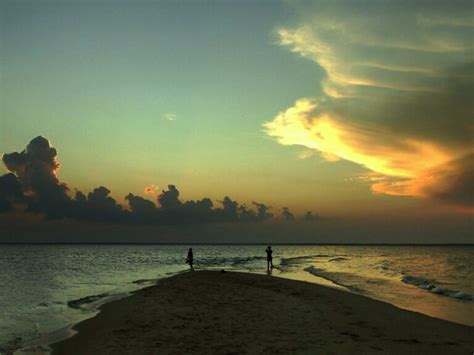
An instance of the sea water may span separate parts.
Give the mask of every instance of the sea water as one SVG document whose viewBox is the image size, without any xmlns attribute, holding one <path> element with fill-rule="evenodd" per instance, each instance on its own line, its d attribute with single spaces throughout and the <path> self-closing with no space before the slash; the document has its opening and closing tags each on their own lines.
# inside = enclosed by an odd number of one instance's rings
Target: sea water
<svg viewBox="0 0 474 355">
<path fill-rule="evenodd" d="M 31 245 L 0 245 L 0 344 L 5 344 L 13 339 L 27 341 L 68 326 L 96 314 L 97 306 L 112 299 L 126 295 L 132 291 L 154 283 L 161 278 L 187 271 L 189 267 L 185 263 L 188 247 L 193 247 L 196 270 L 222 269 L 266 274 L 265 245 Z M 275 245 L 272 275 L 322 284 L 387 302 L 401 308 L 419 312 L 434 317 L 474 326 L 474 246 L 343 246 L 313 245 Z"/>
</svg>

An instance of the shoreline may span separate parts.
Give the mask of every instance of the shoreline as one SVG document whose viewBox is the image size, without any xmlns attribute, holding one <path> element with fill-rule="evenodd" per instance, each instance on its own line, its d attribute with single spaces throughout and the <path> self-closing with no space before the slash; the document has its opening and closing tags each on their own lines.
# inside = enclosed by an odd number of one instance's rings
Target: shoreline
<svg viewBox="0 0 474 355">
<path fill-rule="evenodd" d="M 96 316 L 78 323 L 72 327 L 78 334 L 50 345 L 54 354 L 65 354 L 120 351 L 125 352 L 151 352 L 225 352 L 223 346 L 232 339 L 237 339 L 229 349 L 246 352 L 261 351 L 265 352 L 286 350 L 299 352 L 305 349 L 324 351 L 354 351 L 354 347 L 363 352 L 380 352 L 379 348 L 390 351 L 413 351 L 435 353 L 472 352 L 474 345 L 474 328 L 398 308 L 390 304 L 353 293 L 311 283 L 248 273 L 207 271 L 197 271 L 193 273 L 183 273 L 162 279 L 156 284 L 133 292 L 130 296 L 104 304 Z M 272 330 L 263 331 L 263 340 L 250 339 L 244 334 L 256 328 L 261 321 Z M 179 339 L 189 336 L 191 344 L 203 334 L 207 334 L 207 342 L 200 341 L 191 348 L 177 348 Z M 299 326 L 291 325 L 294 319 L 307 319 Z M 307 312 L 314 313 L 312 318 L 327 314 L 318 320 L 307 318 Z M 289 303 L 294 309 L 289 312 L 281 312 Z M 332 325 L 320 330 L 322 320 Z M 216 313 L 211 307 L 223 307 L 223 312 Z M 381 314 L 390 315 L 385 322 L 379 318 Z M 220 315 L 226 315 L 235 325 L 230 324 Z M 322 338 L 315 333 L 324 333 L 324 341 L 314 341 Z M 269 325 L 266 319 L 265 315 L 274 319 Z M 278 348 L 272 345 L 275 341 L 281 343 Z M 282 336 L 287 339 L 285 344 L 279 340 Z M 297 312 L 300 307 L 307 308 L 304 312 Z M 185 298 L 188 291 L 192 299 Z M 143 333 L 151 335 L 141 339 Z M 162 343 L 155 339 L 168 339 Z M 262 302 L 262 295 L 269 302 Z M 242 349 L 239 341 L 247 346 Z M 315 326 L 314 332 L 307 329 Z M 342 306 L 334 308 L 334 303 Z M 105 344 L 104 339 L 112 339 Z M 209 294 L 209 288 L 215 293 Z M 202 298 L 196 301 L 194 297 Z M 206 314 L 206 309 L 212 316 Z"/>
<path fill-rule="evenodd" d="M 143 287 L 124 293 L 111 294 L 98 301 L 90 302 L 94 305 L 93 309 L 95 313 L 84 318 L 76 322 L 50 332 L 42 334 L 41 336 L 23 342 L 17 338 L 4 344 L 13 344 L 3 350 L 8 354 L 24 355 L 27 354 L 42 354 L 46 355 L 51 354 L 52 350 L 50 345 L 67 340 L 79 332 L 75 329 L 79 324 L 97 317 L 100 313 L 102 307 L 110 303 L 113 303 L 124 298 L 133 297 L 135 293 L 142 291 L 144 289 L 157 286 L 162 280 L 175 277 L 183 274 L 187 274 L 189 270 L 182 270 L 165 277 L 144 280 L 140 279 L 132 282 L 135 284 L 143 284 Z M 258 272 L 254 272 L 244 269 L 226 269 L 224 272 L 239 273 L 262 276 L 271 276 L 278 279 L 302 282 L 320 287 L 333 289 L 341 292 L 348 293 L 379 302 L 392 306 L 400 310 L 422 315 L 434 319 L 458 325 L 474 328 L 474 326 L 441 318 L 420 312 L 415 310 L 405 309 L 387 301 L 361 294 L 336 283 L 329 279 L 306 272 L 288 273 L 283 272 L 278 268 L 274 268 L 279 273 Z M 196 272 L 217 272 L 224 269 L 218 268 L 210 269 L 197 270 Z"/>
<path fill-rule="evenodd" d="M 78 332 L 73 328 L 77 325 L 98 315 L 102 306 L 119 300 L 124 298 L 131 297 L 133 293 L 147 287 L 154 286 L 160 279 L 152 280 L 136 280 L 145 282 L 138 282 L 134 281 L 135 284 L 143 284 L 142 287 L 127 291 L 112 293 L 105 295 L 96 295 L 86 296 L 79 299 L 72 300 L 68 302 L 73 304 L 79 302 L 79 306 L 67 305 L 71 308 L 85 309 L 81 307 L 85 304 L 89 313 L 85 314 L 81 319 L 57 329 L 47 332 L 35 337 L 27 339 L 23 339 L 20 337 L 14 338 L 2 344 L 0 354 L 12 354 L 21 355 L 33 353 L 36 354 L 50 354 L 49 345 L 59 341 L 65 340 L 75 335 Z M 103 296 L 88 302 L 81 302 L 84 299 L 99 297 L 97 296 Z"/>
<path fill-rule="evenodd" d="M 177 272 L 164 277 L 153 279 L 139 279 L 131 282 L 134 284 L 139 284 L 144 285 L 138 289 L 117 293 L 111 293 L 104 297 L 86 304 L 93 305 L 91 309 L 94 313 L 86 316 L 76 322 L 24 341 L 19 338 L 13 339 L 1 345 L 7 346 L 1 349 L 8 354 L 23 355 L 31 353 L 49 355 L 52 351 L 49 346 L 57 342 L 65 340 L 73 336 L 78 332 L 74 329 L 78 324 L 95 317 L 100 313 L 100 308 L 107 304 L 126 297 L 131 297 L 136 292 L 148 287 L 156 286 L 161 280 L 179 275 L 190 271 L 186 269 Z M 350 289 L 335 283 L 330 279 L 315 275 L 305 273 L 305 271 L 293 273 L 284 273 L 277 266 L 271 274 L 271 276 L 288 280 L 300 281 L 353 293 Z M 257 275 L 268 275 L 268 272 L 256 272 L 245 269 L 240 269 L 225 269 L 226 272 L 230 272 L 247 273 Z M 198 270 L 197 268 L 196 272 L 207 271 L 211 271 L 216 272 L 224 269 L 218 267 Z M 97 297 L 97 295 L 90 295 L 77 300 L 68 301 L 72 303 L 87 298 Z M 276 270 L 279 274 L 273 274 Z M 24 348 L 30 350 L 25 352 Z"/>
</svg>

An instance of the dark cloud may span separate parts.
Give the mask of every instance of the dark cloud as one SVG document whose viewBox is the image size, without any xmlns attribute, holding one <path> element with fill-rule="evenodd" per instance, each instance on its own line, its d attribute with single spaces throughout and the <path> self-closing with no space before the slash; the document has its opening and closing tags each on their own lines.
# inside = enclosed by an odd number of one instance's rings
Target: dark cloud
<svg viewBox="0 0 474 355">
<path fill-rule="evenodd" d="M 106 222 L 123 222 L 127 220 L 127 214 L 119 204 L 109 195 L 111 191 L 105 187 L 101 186 L 101 187 L 96 188 L 86 196 L 80 191 L 76 192 L 75 200 L 71 200 L 71 206 L 69 216 L 76 218 L 95 221 Z"/>
<path fill-rule="evenodd" d="M 223 207 L 222 212 L 222 216 L 224 220 L 230 221 L 234 221 L 238 219 L 238 207 L 239 205 L 237 201 L 233 201 L 232 199 L 227 196 L 225 196 L 222 202 Z"/>
<path fill-rule="evenodd" d="M 425 189 L 425 192 L 431 197 L 452 204 L 469 208 L 474 208 L 474 153 L 472 153 L 451 162 L 439 169 L 436 176 L 438 183 Z"/>
<path fill-rule="evenodd" d="M 268 220 L 269 219 L 273 217 L 272 213 L 267 212 L 272 208 L 262 203 L 254 202 L 251 203 L 256 207 L 257 211 L 257 220 L 262 221 Z"/>
<path fill-rule="evenodd" d="M 308 222 L 321 220 L 321 216 L 318 214 L 313 214 L 312 211 L 307 211 L 304 216 L 303 219 L 304 221 L 308 221 Z"/>
<path fill-rule="evenodd" d="M 0 212 L 4 212 L 10 210 L 14 201 L 22 201 L 24 197 L 22 192 L 21 185 L 17 178 L 13 173 L 9 173 L 2 176 L 0 176 Z"/>
<path fill-rule="evenodd" d="M 444 144 L 457 147 L 471 146 L 474 131 L 472 95 L 474 91 L 474 61 L 463 65 L 446 70 L 445 77 L 440 83 L 441 91 L 436 93 L 415 95 L 398 103 L 388 104 L 384 111 L 390 114 L 390 125 L 401 132 L 405 131 L 415 137 L 421 137 Z M 394 115 L 393 111 L 399 113 Z"/>
<path fill-rule="evenodd" d="M 158 196 L 158 202 L 163 209 L 168 210 L 175 210 L 179 208 L 182 204 L 180 200 L 179 199 L 179 192 L 175 186 L 176 185 L 168 185 L 168 189 L 167 191 L 163 190 L 162 192 L 163 193 Z"/>
<path fill-rule="evenodd" d="M 248 208 L 227 196 L 221 201 L 222 207 L 215 207 L 211 199 L 205 198 L 199 200 L 181 201 L 179 191 L 175 185 L 170 184 L 157 198 L 158 206 L 148 199 L 129 193 L 125 198 L 131 210 L 124 209 L 115 199 L 110 196 L 111 191 L 102 185 L 86 195 L 80 191 L 75 191 L 73 198 L 69 193 L 67 185 L 59 180 L 56 174 L 60 164 L 56 161 L 57 152 L 45 137 L 37 137 L 28 144 L 26 150 L 3 155 L 3 162 L 11 172 L 0 177 L 0 213 L 11 210 L 15 202 L 26 204 L 28 211 L 40 213 L 51 219 L 67 217 L 82 220 L 101 222 L 112 222 L 132 224 L 184 224 L 222 222 L 263 222 L 273 217 L 269 211 L 270 207 L 262 203 L 252 202 L 252 208 Z M 293 215 L 286 209 L 286 219 L 294 219 Z"/>
<path fill-rule="evenodd" d="M 57 179 L 56 172 L 60 165 L 56 161 L 57 152 L 50 144 L 46 138 L 39 136 L 30 142 L 25 150 L 19 153 L 4 154 L 2 159 L 8 170 L 15 174 L 20 182 L 25 195 L 29 197 L 28 202 L 30 210 L 45 213 L 48 218 L 59 218 L 67 216 L 70 200 L 67 194 L 68 189 L 66 185 Z"/>
<path fill-rule="evenodd" d="M 100 220 L 112 220 L 116 218 L 122 214 L 123 210 L 121 206 L 111 197 L 109 195 L 111 191 L 105 187 L 101 186 L 102 187 L 95 188 L 90 194 L 89 192 L 87 200 L 88 202 L 88 206 L 91 211 L 91 215 L 96 217 Z"/>
<path fill-rule="evenodd" d="M 379 191 L 395 195 L 414 195 L 439 201 L 445 204 L 453 205 L 467 211 L 474 208 L 474 190 L 473 186 L 474 176 L 474 153 L 468 153 L 460 158 L 451 160 L 426 171 L 421 175 L 415 179 L 390 179 L 382 178 L 373 185 L 374 191 Z"/>
<path fill-rule="evenodd" d="M 255 212 L 247 208 L 246 205 L 240 205 L 238 208 L 239 220 L 243 222 L 253 222 L 257 220 L 257 217 Z"/>
<path fill-rule="evenodd" d="M 139 214 L 154 214 L 156 211 L 156 207 L 152 201 L 143 198 L 139 196 L 136 196 L 130 193 L 124 198 L 129 202 L 129 203 L 132 213 Z"/>
<path fill-rule="evenodd" d="M 192 200 L 190 201 L 186 201 L 183 205 L 183 210 L 185 215 L 189 221 L 204 221 L 209 222 L 216 221 L 217 217 L 213 208 L 213 202 L 208 198 L 204 198 L 197 201 Z"/>
<path fill-rule="evenodd" d="M 453 148 L 464 147 L 471 145 L 474 132 L 472 96 L 474 89 L 474 62 L 469 62 L 455 67 L 447 68 L 435 74 L 439 76 L 434 86 L 439 90 L 431 92 L 403 92 L 374 98 L 370 93 L 355 100 L 348 99 L 342 100 L 328 100 L 324 105 L 328 112 L 341 119 L 348 118 L 356 122 L 382 125 L 394 135 L 434 142 L 440 145 Z"/>
<path fill-rule="evenodd" d="M 295 219 L 294 215 L 289 210 L 289 208 L 285 207 L 283 207 L 282 211 L 282 215 L 281 215 L 284 220 L 289 221 L 294 221 Z"/>
</svg>

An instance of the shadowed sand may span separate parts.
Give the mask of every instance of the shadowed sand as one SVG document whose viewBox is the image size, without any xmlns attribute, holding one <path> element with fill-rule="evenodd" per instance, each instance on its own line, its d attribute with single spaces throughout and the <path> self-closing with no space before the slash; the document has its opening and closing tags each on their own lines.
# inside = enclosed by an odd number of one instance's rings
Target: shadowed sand
<svg viewBox="0 0 474 355">
<path fill-rule="evenodd" d="M 155 353 L 230 353 L 236 354 L 247 353 L 340 353 L 355 354 L 378 353 L 471 354 L 474 350 L 474 328 L 428 317 L 420 314 L 399 309 L 389 304 L 341 291 L 308 283 L 260 275 L 239 273 L 202 271 L 183 274 L 159 281 L 158 285 L 143 289 L 131 296 L 102 306 L 100 315 L 76 325 L 79 334 L 52 346 L 54 354 Z"/>
</svg>

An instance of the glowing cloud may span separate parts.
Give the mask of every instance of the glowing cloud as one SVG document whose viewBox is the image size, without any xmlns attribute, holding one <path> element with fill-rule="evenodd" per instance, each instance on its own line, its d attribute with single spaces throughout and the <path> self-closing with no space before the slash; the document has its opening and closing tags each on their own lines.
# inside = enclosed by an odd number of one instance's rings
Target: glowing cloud
<svg viewBox="0 0 474 355">
<path fill-rule="evenodd" d="M 273 121 L 264 124 L 266 134 L 277 138 L 278 142 L 284 145 L 302 145 L 320 151 L 326 157 L 333 161 L 339 158 L 351 161 L 362 165 L 375 172 L 390 176 L 403 177 L 415 177 L 422 171 L 447 162 L 451 159 L 450 154 L 442 149 L 428 142 L 418 141 L 405 138 L 393 138 L 390 133 L 374 127 L 352 125 L 338 121 L 326 113 L 318 114 L 318 105 L 309 99 L 301 99 L 296 102 L 295 106 L 279 114 Z"/>
<path fill-rule="evenodd" d="M 144 194 L 149 194 L 153 195 L 157 194 L 158 190 L 159 190 L 159 186 L 157 185 L 152 184 L 144 188 Z"/>
<path fill-rule="evenodd" d="M 406 6 L 396 3 L 383 1 L 371 3 L 369 7 L 359 2 L 330 3 L 326 2 L 303 3 L 301 22 L 292 28 L 281 28 L 277 30 L 280 45 L 316 63 L 326 71 L 321 83 L 322 96 L 298 99 L 293 106 L 275 116 L 273 120 L 264 124 L 264 131 L 283 145 L 299 145 L 318 151 L 328 162 L 343 159 L 359 164 L 371 171 L 369 181 L 374 192 L 387 194 L 434 198 L 450 203 L 466 206 L 474 206 L 472 190 L 467 182 L 472 180 L 472 141 L 474 129 L 470 94 L 474 89 L 472 55 L 473 46 L 470 34 L 474 26 L 473 17 L 465 15 L 474 11 L 467 1 L 451 6 L 436 2 L 428 9 L 424 6 Z M 299 157 L 308 157 L 308 152 Z"/>
<path fill-rule="evenodd" d="M 339 121 L 326 113 L 319 113 L 317 104 L 309 99 L 301 99 L 296 102 L 294 106 L 285 111 L 278 114 L 273 121 L 264 124 L 265 132 L 269 135 L 276 138 L 279 143 L 285 145 L 300 145 L 319 151 L 324 158 L 329 161 L 346 160 L 359 164 L 376 173 L 375 177 L 372 173 L 370 181 L 374 192 L 395 195 L 426 197 L 435 195 L 439 197 L 444 196 L 444 200 L 460 201 L 464 204 L 470 204 L 473 194 L 466 189 L 471 184 L 466 184 L 461 190 L 466 192 L 466 197 L 458 190 L 456 198 L 448 198 L 452 191 L 457 189 L 452 186 L 461 179 L 470 180 L 464 176 L 473 176 L 472 158 L 466 149 L 464 158 L 457 159 L 463 152 L 455 151 L 428 141 L 418 140 L 401 136 L 394 136 L 389 132 L 380 127 L 357 125 Z"/>
</svg>

